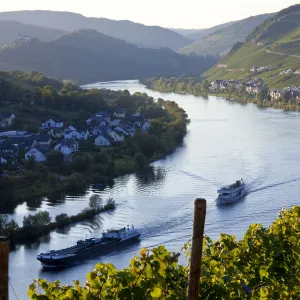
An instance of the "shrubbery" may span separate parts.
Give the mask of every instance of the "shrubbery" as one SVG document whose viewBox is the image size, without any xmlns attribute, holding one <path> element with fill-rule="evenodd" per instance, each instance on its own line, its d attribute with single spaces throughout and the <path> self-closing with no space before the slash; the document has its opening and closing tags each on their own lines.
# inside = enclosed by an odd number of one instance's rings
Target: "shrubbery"
<svg viewBox="0 0 300 300">
<path fill-rule="evenodd" d="M 300 287 L 299 283 L 300 273 L 300 206 L 295 206 L 288 210 L 282 210 L 277 220 L 268 229 L 258 224 L 251 225 L 242 240 L 238 241 L 231 235 L 221 234 L 220 240 L 214 242 L 207 237 L 205 238 L 201 268 L 200 291 L 199 299 L 300 299 Z M 119 271 L 111 264 L 97 264 L 93 271 L 87 274 L 87 281 L 82 287 L 79 281 L 74 281 L 74 285 L 63 285 L 58 281 L 51 283 L 41 279 L 34 282 L 29 288 L 28 296 L 32 299 L 53 299 L 54 295 L 58 299 L 106 299 L 186 299 L 186 293 L 188 273 L 188 267 L 178 264 L 178 254 L 168 252 L 163 246 L 150 250 L 142 249 L 139 256 L 134 257 L 130 262 L 129 267 Z M 189 245 L 185 245 L 186 253 L 189 257 Z"/>
</svg>

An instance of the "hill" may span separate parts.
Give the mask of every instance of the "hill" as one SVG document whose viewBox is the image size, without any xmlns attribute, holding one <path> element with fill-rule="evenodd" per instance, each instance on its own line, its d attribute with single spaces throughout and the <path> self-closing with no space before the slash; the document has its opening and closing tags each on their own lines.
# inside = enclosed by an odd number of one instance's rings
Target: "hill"
<svg viewBox="0 0 300 300">
<path fill-rule="evenodd" d="M 203 31 L 207 29 L 190 29 L 174 28 L 167 28 L 183 36 L 191 39 L 192 40 L 190 37 L 192 35 Z"/>
<path fill-rule="evenodd" d="M 233 24 L 222 24 L 220 28 L 208 35 L 202 38 L 196 42 L 181 49 L 178 52 L 182 54 L 186 54 L 195 53 L 199 55 L 204 55 L 209 54 L 218 56 L 219 55 L 223 55 L 229 52 L 234 45 L 239 42 L 244 42 L 251 31 L 257 26 L 261 24 L 272 15 L 270 14 L 265 14 L 261 15 L 255 16 L 249 18 L 234 22 Z"/>
<path fill-rule="evenodd" d="M 92 29 L 109 36 L 127 41 L 127 42 L 145 47 L 156 48 L 162 48 L 167 47 L 173 49 L 179 49 L 191 43 L 191 40 L 185 38 L 179 34 L 167 29 L 157 26 L 148 26 L 128 21 L 118 21 L 102 18 L 89 18 L 79 14 L 67 12 L 41 11 L 14 11 L 0 13 L 0 20 L 10 20 L 32 25 L 68 31 L 73 31 L 83 29 Z"/>
<path fill-rule="evenodd" d="M 294 5 L 277 13 L 276 15 L 268 19 L 251 33 L 248 37 L 245 43 L 235 48 L 230 54 L 223 58 L 219 64 L 204 74 L 203 77 L 211 81 L 218 79 L 248 79 L 258 77 L 264 78 L 266 83 L 270 87 L 280 88 L 290 85 L 300 85 L 300 54 L 300 5 Z M 253 66 L 260 67 L 270 67 L 272 70 L 260 73 L 249 71 Z M 294 74 L 281 74 L 281 73 L 293 68 Z"/>
<path fill-rule="evenodd" d="M 55 39 L 44 43 L 36 38 L 26 42 L 18 40 L 4 46 L 0 50 L 0 69 L 6 70 L 39 71 L 50 77 L 62 80 L 65 79 L 76 80 L 83 83 L 112 80 L 133 79 L 150 76 L 164 76 L 203 73 L 216 63 L 216 59 L 212 57 L 189 57 L 178 54 L 169 49 L 158 49 L 142 48 L 102 34 L 94 30 L 88 30 L 86 29 L 62 35 Z"/>
<path fill-rule="evenodd" d="M 30 36 L 35 37 L 43 41 L 47 41 L 53 39 L 58 36 L 65 33 L 65 31 L 54 29 L 41 27 L 25 24 L 19 22 L 13 21 L 0 21 L 0 45 L 6 44 L 16 39 L 20 36 Z"/>
<path fill-rule="evenodd" d="M 229 22 L 218 25 L 208 28 L 198 30 L 194 32 L 192 32 L 186 35 L 186 37 L 187 37 L 195 42 L 200 40 L 205 37 L 206 37 L 219 30 L 225 29 L 235 23 L 237 21 L 233 21 Z"/>
</svg>

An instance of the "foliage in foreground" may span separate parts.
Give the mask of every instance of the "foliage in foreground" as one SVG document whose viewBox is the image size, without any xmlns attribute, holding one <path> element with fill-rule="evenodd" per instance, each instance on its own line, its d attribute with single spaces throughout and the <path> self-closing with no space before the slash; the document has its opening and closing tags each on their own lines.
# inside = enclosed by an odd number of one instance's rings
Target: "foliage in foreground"
<svg viewBox="0 0 300 300">
<path fill-rule="evenodd" d="M 267 229 L 258 224 L 251 225 L 245 235 L 243 240 L 237 242 L 234 236 L 222 234 L 219 241 L 212 242 L 207 236 L 205 240 L 202 263 L 202 274 L 200 282 L 200 292 L 199 299 L 300 299 L 300 287 L 299 283 L 300 273 L 300 206 L 295 206 L 288 210 L 282 210 L 277 220 Z M 28 294 L 31 299 L 177 299 L 185 299 L 185 294 L 187 283 L 188 268 L 177 263 L 178 254 L 168 252 L 163 246 L 150 250 L 142 249 L 140 255 L 132 259 L 128 268 L 118 271 L 112 264 L 97 264 L 94 270 L 87 274 L 87 280 L 84 286 L 80 285 L 79 281 L 74 281 L 73 287 L 62 285 L 59 281 L 48 283 L 42 279 L 35 281 L 30 285 Z M 186 244 L 187 256 L 190 247 Z"/>
</svg>

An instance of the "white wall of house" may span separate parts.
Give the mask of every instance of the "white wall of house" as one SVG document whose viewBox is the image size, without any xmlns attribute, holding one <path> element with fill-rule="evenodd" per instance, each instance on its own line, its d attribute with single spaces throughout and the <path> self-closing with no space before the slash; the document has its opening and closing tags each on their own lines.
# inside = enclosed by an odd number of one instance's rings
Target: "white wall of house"
<svg viewBox="0 0 300 300">
<path fill-rule="evenodd" d="M 107 146 L 111 145 L 111 142 L 103 136 L 101 135 L 96 138 L 95 139 L 95 145 L 98 146 Z"/>
<path fill-rule="evenodd" d="M 120 142 L 124 141 L 124 136 L 120 134 L 119 134 L 113 130 L 113 131 L 110 132 L 109 135 L 115 142 Z"/>
<path fill-rule="evenodd" d="M 47 120 L 44 124 L 43 122 L 41 125 L 41 127 L 44 128 L 62 128 L 63 126 L 63 122 L 56 122 L 52 119 Z"/>
<path fill-rule="evenodd" d="M 2 157 L 0 157 L 0 164 L 7 164 L 7 160 Z"/>
<path fill-rule="evenodd" d="M 75 131 L 72 131 L 68 133 L 64 133 L 64 138 L 67 139 L 81 139 L 81 134 L 79 132 Z"/>
<path fill-rule="evenodd" d="M 150 127 L 150 122 L 149 121 L 145 121 L 142 127 L 142 131 L 148 131 Z"/>
<path fill-rule="evenodd" d="M 38 162 L 42 162 L 46 160 L 46 158 L 43 153 L 42 153 L 38 150 L 39 149 L 33 148 L 31 149 L 25 153 L 25 160 L 27 160 L 31 158 L 32 157 L 34 157 L 37 163 Z"/>
</svg>

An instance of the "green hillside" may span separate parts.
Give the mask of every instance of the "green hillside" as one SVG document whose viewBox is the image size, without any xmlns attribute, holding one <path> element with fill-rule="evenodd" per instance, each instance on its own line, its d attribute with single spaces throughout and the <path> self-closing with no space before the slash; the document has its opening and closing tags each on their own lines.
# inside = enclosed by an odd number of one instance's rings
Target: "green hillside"
<svg viewBox="0 0 300 300">
<path fill-rule="evenodd" d="M 219 28 L 213 32 L 206 36 L 204 36 L 196 42 L 181 49 L 178 52 L 182 54 L 187 54 L 194 53 L 200 55 L 223 55 L 229 52 L 232 47 L 238 42 L 244 42 L 251 31 L 257 26 L 261 24 L 273 14 L 265 14 L 261 15 L 255 16 L 235 22 L 224 27 Z"/>
<path fill-rule="evenodd" d="M 214 67 L 204 74 L 202 77 L 211 81 L 218 79 L 247 79 L 260 77 L 265 79 L 266 83 L 269 87 L 281 88 L 290 85 L 300 85 L 300 49 L 300 5 L 295 5 L 281 11 L 274 16 L 265 21 L 262 25 L 256 28 L 248 37 L 245 43 L 236 47 Z M 249 71 L 253 66 L 262 67 L 268 67 L 274 69 L 271 71 L 264 72 L 259 74 Z M 281 75 L 280 73 L 288 70 L 293 68 L 294 74 L 288 74 Z"/>
<path fill-rule="evenodd" d="M 27 72 L 36 71 L 44 73 L 47 76 L 61 80 L 66 79 L 74 80 L 83 83 L 99 81 L 131 79 L 154 76 L 171 76 L 175 75 L 203 73 L 214 65 L 218 61 L 213 57 L 189 57 L 184 55 L 180 55 L 169 49 L 158 49 L 142 48 L 128 43 L 102 34 L 94 30 L 81 30 L 74 32 L 62 35 L 55 39 L 48 42 L 43 42 L 37 39 L 33 39 L 25 42 L 18 40 L 4 46 L 0 50 L 0 69 L 5 70 L 19 70 Z"/>
</svg>

